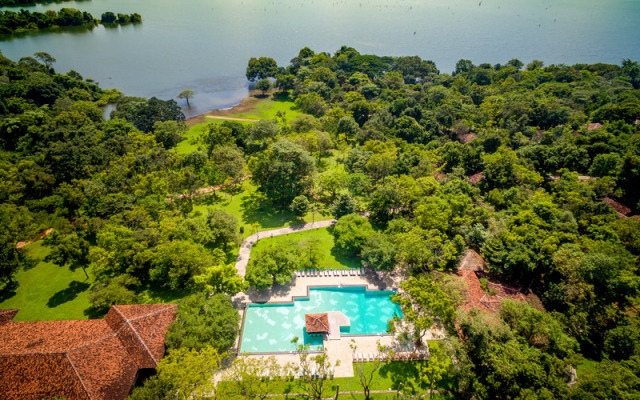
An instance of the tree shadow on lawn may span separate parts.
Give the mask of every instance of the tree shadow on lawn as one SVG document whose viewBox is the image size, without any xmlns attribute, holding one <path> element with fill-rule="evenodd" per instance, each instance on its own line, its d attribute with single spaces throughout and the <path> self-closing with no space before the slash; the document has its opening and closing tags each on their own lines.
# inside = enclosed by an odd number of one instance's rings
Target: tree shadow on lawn
<svg viewBox="0 0 640 400">
<path fill-rule="evenodd" d="M 0 303 L 2 303 L 7 300 L 8 300 L 13 297 L 17 294 L 17 289 L 19 286 L 19 282 L 15 281 L 13 281 L 13 283 L 9 285 L 4 286 L 0 291 Z"/>
<path fill-rule="evenodd" d="M 418 367 L 418 361 L 398 361 L 386 364 L 380 368 L 379 375 L 384 378 L 392 380 L 392 389 L 397 390 L 400 384 L 405 382 L 408 378 L 413 378 L 417 380 L 419 378 Z"/>
<path fill-rule="evenodd" d="M 54 308 L 62 304 L 66 303 L 75 299 L 81 293 L 85 291 L 90 287 L 90 283 L 75 281 L 70 282 L 67 288 L 59 291 L 49 298 L 47 303 L 47 307 Z"/>
<path fill-rule="evenodd" d="M 258 192 L 254 192 L 244 197 L 241 201 L 241 209 L 243 222 L 246 224 L 258 223 L 262 228 L 268 229 L 277 228 L 285 226 L 292 221 L 298 221 L 290 210 L 284 210 L 280 209 L 267 200 L 265 196 Z"/>
<path fill-rule="evenodd" d="M 346 255 L 341 252 L 338 248 L 334 246 L 331 250 L 330 253 L 339 263 L 349 268 L 362 268 L 362 264 L 359 258 L 351 255 Z"/>
</svg>

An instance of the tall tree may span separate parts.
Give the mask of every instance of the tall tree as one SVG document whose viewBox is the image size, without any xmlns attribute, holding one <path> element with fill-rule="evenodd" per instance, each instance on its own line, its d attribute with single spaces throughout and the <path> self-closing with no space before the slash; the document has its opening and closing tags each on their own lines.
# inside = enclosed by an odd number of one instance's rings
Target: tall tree
<svg viewBox="0 0 640 400">
<path fill-rule="evenodd" d="M 310 177 L 315 171 L 315 162 L 309 153 L 300 146 L 284 139 L 273 144 L 265 151 L 250 160 L 249 167 L 253 175 L 253 180 L 259 185 L 259 189 L 264 193 L 276 204 L 282 206 L 289 205 L 295 197 L 304 193 L 309 187 L 311 183 Z"/>
<path fill-rule="evenodd" d="M 261 80 L 265 79 L 269 77 L 275 77 L 278 72 L 278 67 L 276 62 L 273 58 L 265 57 L 256 58 L 252 57 L 249 61 L 247 66 L 246 75 L 247 79 L 253 82 L 257 79 Z"/>
<path fill-rule="evenodd" d="M 190 106 L 189 101 L 189 99 L 193 97 L 195 94 L 196 93 L 192 90 L 190 89 L 186 89 L 184 90 L 178 94 L 177 98 L 184 99 L 186 100 L 187 104 L 187 106 Z"/>
</svg>

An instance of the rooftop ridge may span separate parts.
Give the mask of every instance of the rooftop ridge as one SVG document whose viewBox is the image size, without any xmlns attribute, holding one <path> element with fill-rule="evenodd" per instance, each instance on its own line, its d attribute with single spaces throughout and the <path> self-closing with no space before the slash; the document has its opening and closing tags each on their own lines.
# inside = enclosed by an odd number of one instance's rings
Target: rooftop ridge
<svg viewBox="0 0 640 400">
<path fill-rule="evenodd" d="M 125 317 L 119 309 L 115 306 L 111 307 L 124 319 L 125 324 L 129 326 L 129 327 L 133 332 L 139 341 L 151 358 L 153 362 L 154 362 L 157 366 L 158 362 L 148 347 L 146 343 L 140 336 L 136 329 L 131 325 L 131 321 Z M 129 353 L 128 347 L 126 345 L 122 340 L 118 334 L 123 328 L 124 324 L 116 331 L 116 336 L 118 336 L 118 340 L 120 341 L 127 352 Z"/>
<path fill-rule="evenodd" d="M 81 385 L 87 395 L 87 397 L 91 400 L 94 398 L 87 388 L 82 377 L 78 372 L 75 365 L 71 359 L 68 354 L 70 352 L 66 352 L 64 353 L 63 353 L 65 357 L 68 361 L 69 362 Z"/>
</svg>

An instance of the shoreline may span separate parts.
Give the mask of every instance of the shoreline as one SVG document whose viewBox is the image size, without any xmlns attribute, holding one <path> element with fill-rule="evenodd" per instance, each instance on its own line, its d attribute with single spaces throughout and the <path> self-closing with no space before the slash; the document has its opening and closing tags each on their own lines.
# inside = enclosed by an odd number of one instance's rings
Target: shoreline
<svg viewBox="0 0 640 400">
<path fill-rule="evenodd" d="M 186 119 L 185 122 L 189 128 L 190 127 L 200 124 L 205 123 L 208 116 L 222 116 L 222 117 L 249 111 L 252 109 L 256 102 L 271 97 L 275 93 L 276 89 L 271 89 L 268 93 L 267 97 L 255 97 L 262 92 L 258 90 L 250 90 L 248 96 L 243 99 L 237 104 L 229 108 L 221 109 L 215 109 L 193 117 Z"/>
</svg>

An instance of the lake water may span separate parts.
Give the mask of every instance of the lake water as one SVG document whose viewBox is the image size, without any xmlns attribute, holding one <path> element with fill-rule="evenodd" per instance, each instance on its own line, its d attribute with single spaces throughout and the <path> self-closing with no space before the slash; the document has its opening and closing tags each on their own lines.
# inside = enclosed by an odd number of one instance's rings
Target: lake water
<svg viewBox="0 0 640 400">
<path fill-rule="evenodd" d="M 27 9 L 39 11 L 71 7 L 90 12 L 97 18 L 105 11 L 142 14 L 143 24 L 108 29 L 98 25 L 93 31 L 32 34 L 0 38 L 0 48 L 5 56 L 15 60 L 45 50 L 57 59 L 56 70 L 63 73 L 73 69 L 98 81 L 103 88 L 117 88 L 130 95 L 171 99 L 187 87 L 197 92 L 186 114 L 194 115 L 214 109 L 232 106 L 247 95 L 247 84 L 244 74 L 249 57 L 271 56 L 284 66 L 306 45 L 316 51 L 335 52 L 342 45 L 352 46 L 362 53 L 393 56 L 414 55 L 435 61 L 441 72 L 451 72 L 459 58 L 471 59 L 475 63 L 503 63 L 515 57 L 526 63 L 534 59 L 543 60 L 546 64 L 561 63 L 569 64 L 602 62 L 619 64 L 623 58 L 640 59 L 640 0 L 271 0 L 92 0 L 32 6 Z"/>
</svg>

